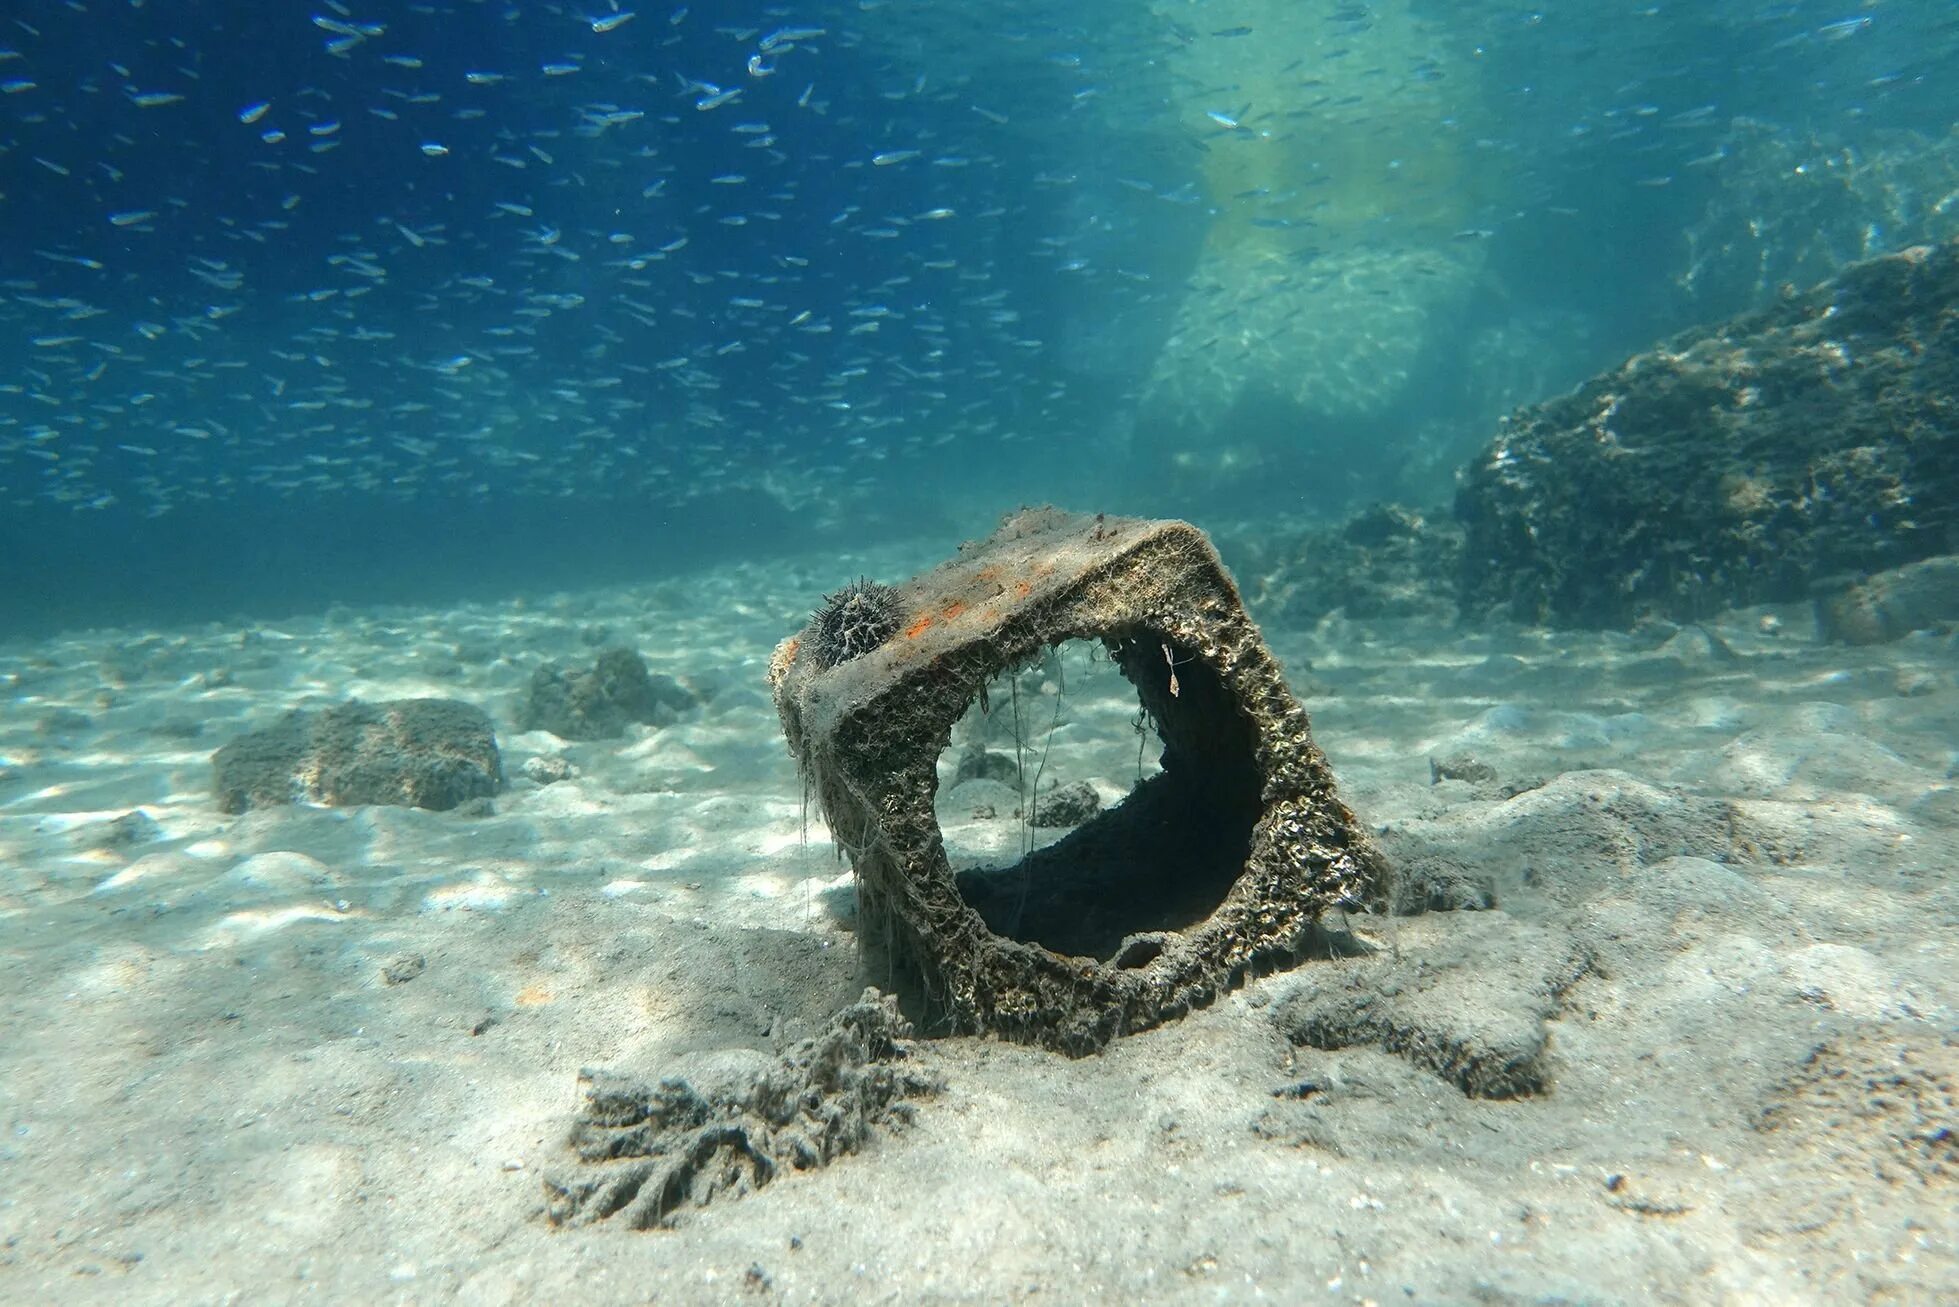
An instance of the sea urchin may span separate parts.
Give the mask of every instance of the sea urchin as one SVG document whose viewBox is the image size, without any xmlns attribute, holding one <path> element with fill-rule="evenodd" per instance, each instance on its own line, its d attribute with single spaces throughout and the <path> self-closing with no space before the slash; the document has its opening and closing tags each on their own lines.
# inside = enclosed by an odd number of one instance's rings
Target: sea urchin
<svg viewBox="0 0 1959 1307">
<path fill-rule="evenodd" d="M 903 607 L 894 588 L 862 579 L 825 598 L 814 616 L 815 655 L 818 666 L 825 670 L 864 655 L 882 645 L 901 630 Z"/>
</svg>

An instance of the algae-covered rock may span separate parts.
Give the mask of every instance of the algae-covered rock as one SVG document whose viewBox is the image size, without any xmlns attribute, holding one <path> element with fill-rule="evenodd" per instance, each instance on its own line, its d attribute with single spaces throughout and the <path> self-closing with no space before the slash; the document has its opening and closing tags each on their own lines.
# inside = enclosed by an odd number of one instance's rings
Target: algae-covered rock
<svg viewBox="0 0 1959 1307">
<path fill-rule="evenodd" d="M 1816 603 L 1819 631 L 1824 638 L 1850 644 L 1877 644 L 1899 639 L 1912 632 L 1947 623 L 1959 623 L 1959 556 L 1939 556 L 1836 587 L 1826 584 Z"/>
<path fill-rule="evenodd" d="M 1517 411 L 1462 476 L 1454 510 L 1466 533 L 1458 587 L 1465 614 L 1499 612 L 1524 620 L 1598 626 L 1625 625 L 1650 615 L 1690 621 L 1735 605 L 1804 599 L 1825 578 L 1892 567 L 1950 551 L 1959 536 L 1959 241 L 1874 259 L 1763 311 L 1682 334 L 1555 399 Z"/>
<path fill-rule="evenodd" d="M 1094 817 L 1101 809 L 1101 799 L 1094 787 L 1085 782 L 1074 782 L 1038 795 L 1032 801 L 1031 824 L 1038 828 L 1058 828 L 1079 826 Z"/>
<path fill-rule="evenodd" d="M 443 810 L 497 793 L 502 781 L 500 759 L 490 719 L 476 707 L 453 700 L 415 699 L 368 704 L 357 700 L 316 712 L 293 710 L 270 726 L 230 742 L 213 755 L 214 779 L 219 808 L 229 813 L 299 802 L 339 806 L 386 804 Z"/>
<path fill-rule="evenodd" d="M 622 736 L 630 723 L 665 725 L 696 704 L 693 694 L 671 677 L 651 675 L 639 653 L 622 647 L 602 651 L 591 668 L 567 669 L 554 662 L 537 668 L 516 716 L 520 731 L 543 729 L 567 740 L 613 739 Z"/>
</svg>

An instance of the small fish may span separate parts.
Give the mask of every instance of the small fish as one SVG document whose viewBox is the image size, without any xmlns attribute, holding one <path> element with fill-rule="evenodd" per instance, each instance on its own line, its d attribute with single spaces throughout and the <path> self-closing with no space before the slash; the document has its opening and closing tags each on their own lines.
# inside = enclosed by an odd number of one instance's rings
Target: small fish
<svg viewBox="0 0 1959 1307">
<path fill-rule="evenodd" d="M 1246 36 L 1252 34 L 1255 29 L 1247 24 L 1210 32 L 1210 36 L 1218 38 L 1234 38 Z"/>
<path fill-rule="evenodd" d="M 239 111 L 237 116 L 239 123 L 247 125 L 255 124 L 264 117 L 271 107 L 270 101 L 260 101 L 248 105 Z"/>
<path fill-rule="evenodd" d="M 826 35 L 826 28 L 784 27 L 775 30 L 763 37 L 758 48 L 765 53 L 803 41 Z"/>
<path fill-rule="evenodd" d="M 636 12 L 626 11 L 587 20 L 592 31 L 598 34 L 604 34 L 614 31 L 636 17 Z"/>
<path fill-rule="evenodd" d="M 875 154 L 872 158 L 873 166 L 884 167 L 904 162 L 919 156 L 920 151 L 916 149 L 901 149 Z"/>
<path fill-rule="evenodd" d="M 314 25 L 326 31 L 339 35 L 362 40 L 383 34 L 385 27 L 377 24 L 352 24 L 314 14 L 312 18 Z"/>
</svg>

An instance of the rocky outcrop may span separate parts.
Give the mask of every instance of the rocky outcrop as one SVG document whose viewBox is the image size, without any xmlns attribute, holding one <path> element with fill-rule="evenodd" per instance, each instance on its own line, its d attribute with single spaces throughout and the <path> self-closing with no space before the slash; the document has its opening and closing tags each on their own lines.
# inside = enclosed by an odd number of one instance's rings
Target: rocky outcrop
<svg viewBox="0 0 1959 1307">
<path fill-rule="evenodd" d="M 1893 567 L 1953 550 L 1959 542 L 1959 241 L 1874 259 L 1763 311 L 1683 334 L 1560 397 L 1517 411 L 1461 478 L 1454 512 L 1466 532 L 1458 586 L 1465 617 L 1496 613 L 1524 620 L 1586 626 L 1623 626 L 1647 615 L 1691 620 L 1734 605 L 1805 599 L 1823 578 Z"/>
</svg>

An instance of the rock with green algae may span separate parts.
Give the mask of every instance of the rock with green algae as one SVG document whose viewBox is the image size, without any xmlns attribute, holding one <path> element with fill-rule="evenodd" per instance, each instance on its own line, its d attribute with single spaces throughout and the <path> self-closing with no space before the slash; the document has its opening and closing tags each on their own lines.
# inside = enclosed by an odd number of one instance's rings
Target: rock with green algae
<svg viewBox="0 0 1959 1307">
<path fill-rule="evenodd" d="M 537 668 L 516 716 L 520 730 L 545 730 L 567 740 L 619 739 L 629 724 L 665 725 L 696 704 L 695 696 L 671 677 L 651 675 L 639 653 L 622 647 L 601 651 L 592 667 L 572 670 L 552 662 Z"/>
<path fill-rule="evenodd" d="M 1841 585 L 1825 585 L 1815 601 L 1819 632 L 1824 638 L 1857 646 L 1895 641 L 1913 632 L 1945 625 L 1959 625 L 1959 556 L 1939 556 Z"/>
<path fill-rule="evenodd" d="M 1461 477 L 1454 512 L 1464 531 L 1458 590 L 1465 617 L 1498 613 L 1522 620 L 1580 626 L 1626 626 L 1646 616 L 1692 621 L 1732 606 L 1806 599 L 1827 578 L 1884 569 L 1951 552 L 1959 537 L 1959 240 L 1873 259 L 1762 311 L 1679 335 L 1560 397 L 1517 411 Z"/>
<path fill-rule="evenodd" d="M 227 743 L 213 757 L 214 787 L 220 808 L 228 813 L 301 802 L 338 806 L 383 804 L 445 810 L 495 795 L 503 784 L 500 758 L 491 721 L 480 709 L 451 699 L 412 699 L 370 704 L 357 700 L 319 711 L 291 710 L 270 726 Z"/>
</svg>

